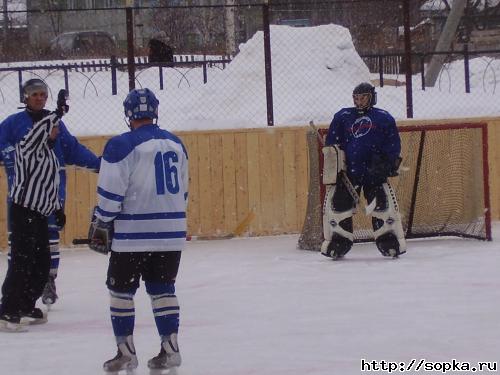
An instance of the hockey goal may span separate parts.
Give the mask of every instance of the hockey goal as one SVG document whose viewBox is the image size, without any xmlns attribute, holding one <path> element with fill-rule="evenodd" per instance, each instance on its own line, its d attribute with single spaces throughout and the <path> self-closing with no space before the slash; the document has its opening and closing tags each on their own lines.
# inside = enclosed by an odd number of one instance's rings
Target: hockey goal
<svg viewBox="0 0 500 375">
<path fill-rule="evenodd" d="M 405 233 L 407 239 L 414 238 L 445 236 L 455 236 L 485 240 L 491 240 L 491 224 L 488 176 L 487 124 L 457 124 L 455 125 L 432 125 L 404 126 L 399 128 L 402 144 L 402 154 L 403 160 L 399 176 L 389 179 L 397 195 Z M 306 216 L 298 245 L 300 249 L 319 250 L 323 239 L 322 228 L 322 207 L 325 189 L 321 182 L 323 165 L 322 154 L 316 134 L 311 128 L 307 135 L 307 141 L 309 152 L 309 190 Z M 354 218 L 354 233 L 355 243 L 373 240 L 370 217 L 363 214 L 366 203 L 362 198 Z M 326 134 L 327 129 L 319 129 L 321 135 Z"/>
</svg>

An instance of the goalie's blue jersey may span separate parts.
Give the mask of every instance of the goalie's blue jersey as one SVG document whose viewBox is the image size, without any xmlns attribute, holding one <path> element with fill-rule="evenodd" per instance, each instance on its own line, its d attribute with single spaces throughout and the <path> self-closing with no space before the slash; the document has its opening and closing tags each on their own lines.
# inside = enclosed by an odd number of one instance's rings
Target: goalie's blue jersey
<svg viewBox="0 0 500 375">
<path fill-rule="evenodd" d="M 186 149 L 179 138 L 154 124 L 149 124 L 110 139 L 104 149 L 98 181 L 98 205 L 95 216 L 106 222 L 114 220 L 114 230 L 112 250 L 117 252 L 170 251 L 179 251 L 184 249 L 187 229 L 186 215 L 188 188 L 188 158 Z"/>
<path fill-rule="evenodd" d="M 401 150 L 401 143 L 399 133 L 395 120 L 387 111 L 374 107 L 370 109 L 362 116 L 358 115 L 357 109 L 353 107 L 342 109 L 335 114 L 328 131 L 325 144 L 328 145 L 338 144 L 345 152 L 346 160 L 347 174 L 353 183 L 361 185 L 372 185 L 382 183 L 379 177 L 371 175 L 368 168 L 370 166 L 375 155 L 384 155 L 392 164 L 399 157 Z"/>
</svg>

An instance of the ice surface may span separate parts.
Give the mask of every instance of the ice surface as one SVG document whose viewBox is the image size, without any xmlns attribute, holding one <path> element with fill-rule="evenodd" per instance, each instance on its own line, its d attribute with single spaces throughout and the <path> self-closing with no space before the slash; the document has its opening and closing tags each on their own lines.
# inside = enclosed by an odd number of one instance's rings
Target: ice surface
<svg viewBox="0 0 500 375">
<path fill-rule="evenodd" d="M 384 259 L 372 244 L 357 244 L 343 262 L 333 262 L 318 253 L 296 250 L 297 235 L 256 238 L 190 242 L 183 256 L 177 284 L 177 293 L 181 306 L 181 326 L 179 340 L 184 362 L 177 375 L 337 375 L 360 374 L 360 360 L 408 361 L 413 358 L 440 361 L 455 359 L 463 361 L 498 361 L 500 350 L 500 250 L 497 240 L 490 242 L 455 239 L 409 241 L 408 252 L 398 260 Z M 29 332 L 16 334 L 0 333 L 0 375 L 102 374 L 101 364 L 116 354 L 108 309 L 108 293 L 104 283 L 107 266 L 106 257 L 84 249 L 62 251 L 60 274 L 57 282 L 60 299 L 49 314 L 49 323 L 31 327 Z M 137 293 L 135 341 L 140 363 L 135 374 L 149 374 L 145 362 L 159 351 L 159 341 L 143 284 Z M 3 281 L 6 269 L 6 255 L 0 255 L 0 276 Z M 493 237 L 500 237 L 500 223 L 495 223 Z"/>
</svg>

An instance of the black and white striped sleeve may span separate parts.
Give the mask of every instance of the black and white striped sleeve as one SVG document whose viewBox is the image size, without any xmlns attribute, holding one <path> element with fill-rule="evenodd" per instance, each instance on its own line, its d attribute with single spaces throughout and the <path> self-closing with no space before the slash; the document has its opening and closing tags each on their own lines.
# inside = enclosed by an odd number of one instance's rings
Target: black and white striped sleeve
<svg viewBox="0 0 500 375">
<path fill-rule="evenodd" d="M 50 114 L 35 124 L 21 140 L 16 144 L 15 149 L 16 156 L 15 165 L 15 177 L 11 195 L 13 202 L 40 213 L 44 215 L 49 215 L 56 210 L 60 208 L 60 203 L 58 199 L 59 177 L 59 163 L 54 151 L 48 142 L 49 137 L 54 127 L 58 126 L 60 120 L 56 114 Z"/>
</svg>

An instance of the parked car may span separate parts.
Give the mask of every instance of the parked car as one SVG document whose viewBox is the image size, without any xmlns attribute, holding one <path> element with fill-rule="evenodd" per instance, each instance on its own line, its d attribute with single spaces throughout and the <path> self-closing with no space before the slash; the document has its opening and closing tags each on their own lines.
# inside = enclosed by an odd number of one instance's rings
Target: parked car
<svg viewBox="0 0 500 375">
<path fill-rule="evenodd" d="M 94 30 L 96 31 L 79 31 L 62 33 L 51 41 L 50 46 L 50 54 L 57 58 L 78 58 L 101 57 L 108 57 L 116 53 L 117 44 L 114 36 L 104 31 Z"/>
</svg>

